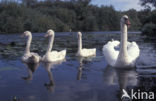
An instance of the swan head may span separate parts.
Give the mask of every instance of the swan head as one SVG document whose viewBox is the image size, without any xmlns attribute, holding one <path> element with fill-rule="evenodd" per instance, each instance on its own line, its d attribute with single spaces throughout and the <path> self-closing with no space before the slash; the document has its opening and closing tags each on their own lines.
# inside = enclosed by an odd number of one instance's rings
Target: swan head
<svg viewBox="0 0 156 101">
<path fill-rule="evenodd" d="M 82 35 L 82 33 L 80 32 L 77 33 L 78 38 L 80 38 Z"/>
<path fill-rule="evenodd" d="M 20 36 L 23 37 L 31 36 L 31 32 L 30 31 L 26 31 Z"/>
<path fill-rule="evenodd" d="M 129 27 L 130 25 L 131 24 L 127 15 L 124 15 L 121 19 L 121 24 L 126 25 Z"/>
<path fill-rule="evenodd" d="M 53 36 L 54 35 L 54 31 L 50 29 L 49 29 L 46 34 L 45 37 Z"/>
</svg>

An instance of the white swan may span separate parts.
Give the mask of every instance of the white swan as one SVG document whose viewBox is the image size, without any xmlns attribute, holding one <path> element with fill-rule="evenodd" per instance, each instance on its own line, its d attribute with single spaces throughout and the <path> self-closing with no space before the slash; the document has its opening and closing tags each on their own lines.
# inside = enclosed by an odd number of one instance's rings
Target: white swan
<svg viewBox="0 0 156 101">
<path fill-rule="evenodd" d="M 48 30 L 45 36 L 45 37 L 49 37 L 49 42 L 47 50 L 45 55 L 43 56 L 42 61 L 47 62 L 54 62 L 59 61 L 65 59 L 66 54 L 66 50 L 63 50 L 59 52 L 57 51 L 51 51 L 53 46 L 54 38 L 55 34 L 53 30 L 49 29 L 51 30 Z"/>
<path fill-rule="evenodd" d="M 28 37 L 26 45 L 26 50 L 25 48 L 24 56 L 22 58 L 22 62 L 29 63 L 38 63 L 39 62 L 41 58 L 37 53 L 31 52 L 30 51 L 30 47 L 32 39 L 32 35 L 31 32 L 27 31 L 25 31 L 22 35 L 23 38 L 24 36 Z"/>
<path fill-rule="evenodd" d="M 139 56 L 140 51 L 138 45 L 137 46 L 136 42 L 127 42 L 127 28 L 130 24 L 129 20 L 127 15 L 124 15 L 121 19 L 120 23 L 121 31 L 121 42 L 117 41 L 110 41 L 105 45 L 103 47 L 103 53 L 104 55 L 106 60 L 110 66 L 122 68 L 123 67 L 134 67 L 135 65 L 136 60 Z M 118 50 L 115 48 L 120 48 L 120 50 Z"/>
<path fill-rule="evenodd" d="M 78 51 L 76 55 L 82 57 L 86 57 L 95 56 L 96 54 L 96 48 L 90 49 L 83 48 L 82 50 L 82 33 L 80 32 L 78 32 Z"/>
</svg>

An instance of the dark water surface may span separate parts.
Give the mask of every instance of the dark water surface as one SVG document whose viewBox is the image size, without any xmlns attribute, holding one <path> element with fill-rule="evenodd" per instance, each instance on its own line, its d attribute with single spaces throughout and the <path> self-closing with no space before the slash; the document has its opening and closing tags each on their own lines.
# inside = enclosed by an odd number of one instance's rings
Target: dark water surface
<svg viewBox="0 0 156 101">
<path fill-rule="evenodd" d="M 132 70 L 124 70 L 122 69 L 118 70 L 107 66 L 107 64 L 103 56 L 102 52 L 102 48 L 104 44 L 113 39 L 120 39 L 119 33 L 115 34 L 116 32 L 89 32 L 87 33 L 83 33 L 83 47 L 88 48 L 97 48 L 97 53 L 96 57 L 92 58 L 84 59 L 76 57 L 75 55 L 77 51 L 77 35 L 74 33 L 56 33 L 53 49 L 58 50 L 67 49 L 67 53 L 66 60 L 61 63 L 50 64 L 46 64 L 42 63 L 34 65 L 28 65 L 21 63 L 20 59 L 23 54 L 25 47 L 26 38 L 20 38 L 20 35 L 16 34 L 10 35 L 0 35 L 0 101 L 12 101 L 16 97 L 20 101 L 121 101 L 121 93 L 122 89 L 126 89 L 130 93 L 131 89 L 144 91 L 149 92 L 155 92 L 156 76 L 156 39 L 143 36 L 141 34 L 129 33 L 129 41 L 136 41 L 139 46 L 141 53 L 139 58 L 137 62 L 137 67 Z M 48 41 L 43 34 L 33 34 L 33 39 L 31 47 L 31 51 L 36 52 L 43 56 L 46 50 L 47 45 Z"/>
</svg>

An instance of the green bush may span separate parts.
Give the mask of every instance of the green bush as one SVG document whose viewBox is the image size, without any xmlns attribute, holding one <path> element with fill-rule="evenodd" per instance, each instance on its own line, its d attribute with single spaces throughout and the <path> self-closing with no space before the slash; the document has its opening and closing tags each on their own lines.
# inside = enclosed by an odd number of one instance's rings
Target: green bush
<svg viewBox="0 0 156 101">
<path fill-rule="evenodd" d="M 113 6 L 101 6 L 101 7 L 94 5 L 90 4 L 91 0 L 77 0 L 61 1 L 55 0 L 52 2 L 49 0 L 47 2 L 47 0 L 40 2 L 36 0 L 21 0 L 24 1 L 20 3 L 13 1 L 15 2 L 8 2 L 10 1 L 4 2 L 0 2 L 0 33 L 20 33 L 26 31 L 24 30 L 29 30 L 33 32 L 44 32 L 50 28 L 56 31 L 69 31 L 70 29 L 73 31 L 113 31 L 120 30 L 120 19 L 122 15 L 127 14 L 130 18 L 132 25 L 130 30 L 139 30 L 142 25 L 141 24 L 136 10 L 130 10 L 126 12 L 119 12 L 115 10 Z"/>
<path fill-rule="evenodd" d="M 144 25 L 142 29 L 142 32 L 144 35 L 153 36 L 153 35 L 156 36 L 156 24 L 150 23 L 148 23 Z"/>
</svg>

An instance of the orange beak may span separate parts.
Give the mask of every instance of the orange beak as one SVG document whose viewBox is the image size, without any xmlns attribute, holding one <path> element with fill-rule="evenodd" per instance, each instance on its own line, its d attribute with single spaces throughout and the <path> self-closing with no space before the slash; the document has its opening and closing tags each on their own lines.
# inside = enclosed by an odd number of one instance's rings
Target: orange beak
<svg viewBox="0 0 156 101">
<path fill-rule="evenodd" d="M 48 37 L 48 34 L 45 34 L 44 37 Z"/>
<path fill-rule="evenodd" d="M 127 18 L 126 23 L 126 24 L 128 27 L 129 28 L 131 24 L 129 20 Z"/>
</svg>

